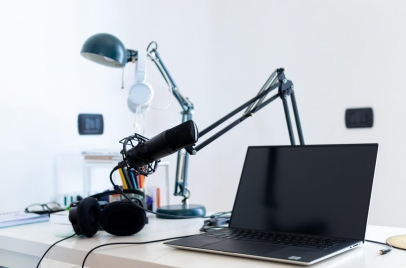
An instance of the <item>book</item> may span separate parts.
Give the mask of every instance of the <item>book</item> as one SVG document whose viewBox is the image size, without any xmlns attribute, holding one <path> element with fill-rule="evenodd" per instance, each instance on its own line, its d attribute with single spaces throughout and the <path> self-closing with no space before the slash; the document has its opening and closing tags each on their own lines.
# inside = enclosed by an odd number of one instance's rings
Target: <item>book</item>
<svg viewBox="0 0 406 268">
<path fill-rule="evenodd" d="M 94 150 L 82 151 L 82 154 L 85 155 L 96 155 L 113 156 L 121 156 L 121 155 L 117 150 L 113 149 L 102 149 L 100 150 Z"/>
<path fill-rule="evenodd" d="M 122 156 L 119 152 L 115 151 L 107 150 L 91 150 L 89 151 L 85 151 L 81 153 L 84 155 L 84 160 L 88 160 L 107 161 L 120 161 L 122 160 Z"/>
<path fill-rule="evenodd" d="M 48 221 L 50 217 L 46 214 L 38 215 L 40 214 L 31 213 L 27 213 L 19 211 L 16 211 L 12 212 L 0 213 L 0 228 L 20 225 L 32 223 Z"/>
<path fill-rule="evenodd" d="M 119 156 L 100 155 L 85 155 L 84 158 L 86 160 L 94 160 L 111 161 L 121 161 L 122 159 L 121 155 Z"/>
</svg>

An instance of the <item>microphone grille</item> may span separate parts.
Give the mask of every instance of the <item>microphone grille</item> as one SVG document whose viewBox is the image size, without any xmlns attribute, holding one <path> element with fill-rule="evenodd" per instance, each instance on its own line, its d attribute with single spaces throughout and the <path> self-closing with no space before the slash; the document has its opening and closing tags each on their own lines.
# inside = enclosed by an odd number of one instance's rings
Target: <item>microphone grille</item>
<svg viewBox="0 0 406 268">
<path fill-rule="evenodd" d="M 172 150 L 178 150 L 183 148 L 189 145 L 196 143 L 198 139 L 198 132 L 196 124 L 191 120 L 189 120 L 177 126 L 166 131 L 165 136 L 169 146 L 170 146 Z"/>
</svg>

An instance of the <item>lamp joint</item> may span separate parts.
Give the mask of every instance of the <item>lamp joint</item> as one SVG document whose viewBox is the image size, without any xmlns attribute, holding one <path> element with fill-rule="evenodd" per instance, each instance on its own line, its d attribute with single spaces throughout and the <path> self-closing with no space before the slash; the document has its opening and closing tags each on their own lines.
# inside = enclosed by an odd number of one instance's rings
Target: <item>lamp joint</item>
<svg viewBox="0 0 406 268">
<path fill-rule="evenodd" d="M 129 49 L 127 51 L 127 62 L 130 62 L 135 63 L 137 59 L 137 53 L 138 55 L 137 51 Z"/>
</svg>

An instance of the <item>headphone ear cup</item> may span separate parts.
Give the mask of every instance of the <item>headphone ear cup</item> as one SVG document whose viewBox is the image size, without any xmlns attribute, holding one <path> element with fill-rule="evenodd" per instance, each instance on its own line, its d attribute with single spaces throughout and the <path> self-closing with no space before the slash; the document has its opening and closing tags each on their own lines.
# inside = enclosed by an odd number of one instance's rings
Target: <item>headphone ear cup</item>
<svg viewBox="0 0 406 268">
<path fill-rule="evenodd" d="M 111 234 L 119 236 L 123 236 L 132 235 L 142 230 L 145 225 L 146 221 L 146 215 L 144 211 L 133 204 L 126 200 L 121 201 L 113 202 L 104 207 L 101 213 L 101 218 L 100 222 L 103 229 L 107 232 Z"/>
<path fill-rule="evenodd" d="M 153 99 L 154 93 L 152 86 L 147 83 L 143 81 L 144 82 L 138 82 L 131 86 L 128 97 L 127 102 L 129 109 L 134 113 L 136 113 L 137 107 L 141 107 L 142 108 L 142 112 L 145 112 L 149 107 L 149 105 Z"/>
<path fill-rule="evenodd" d="M 87 237 L 91 237 L 96 234 L 100 227 L 100 221 L 101 209 L 99 204 L 97 200 L 91 196 L 80 201 L 77 206 L 77 220 L 78 226 L 83 234 Z"/>
</svg>

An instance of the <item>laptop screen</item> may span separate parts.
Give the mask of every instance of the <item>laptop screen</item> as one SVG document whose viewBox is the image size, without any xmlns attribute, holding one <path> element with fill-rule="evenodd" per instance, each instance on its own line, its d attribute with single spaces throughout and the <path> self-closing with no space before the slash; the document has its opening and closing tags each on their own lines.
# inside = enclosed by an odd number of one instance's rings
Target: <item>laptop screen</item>
<svg viewBox="0 0 406 268">
<path fill-rule="evenodd" d="M 282 232 L 364 240 L 378 147 L 378 144 L 362 144 L 360 145 L 321 145 L 299 146 L 257 146 L 249 147 L 247 153 L 229 227 L 251 230 Z"/>
</svg>

